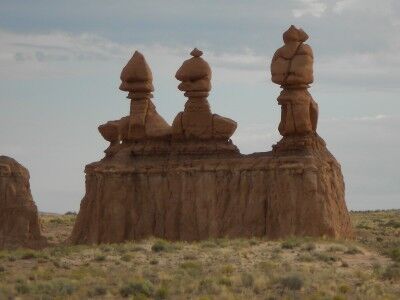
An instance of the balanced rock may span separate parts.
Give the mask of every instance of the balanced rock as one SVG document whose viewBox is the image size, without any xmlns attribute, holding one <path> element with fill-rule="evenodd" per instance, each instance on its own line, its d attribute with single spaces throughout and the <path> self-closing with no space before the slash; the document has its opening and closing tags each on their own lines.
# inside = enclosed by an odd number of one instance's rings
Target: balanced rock
<svg viewBox="0 0 400 300">
<path fill-rule="evenodd" d="M 5 156 L 0 156 L 0 248 L 14 248 L 18 247 L 41 248 L 47 244 L 46 239 L 41 235 L 41 231 L 37 208 L 33 200 L 30 189 L 29 180 L 29 174 L 28 170 L 12 158 Z"/>
<path fill-rule="evenodd" d="M 177 72 L 175 78 L 182 82 L 178 85 L 178 89 L 185 92 L 184 95 L 188 97 L 184 111 L 179 113 L 175 118 L 172 125 L 172 136 L 174 140 L 192 140 L 194 144 L 208 139 L 211 149 L 219 148 L 224 151 L 238 152 L 236 146 L 230 143 L 230 139 L 237 127 L 237 123 L 231 119 L 212 113 L 207 98 L 211 89 L 211 82 L 212 72 L 208 63 L 201 57 L 203 53 L 196 48 L 190 53 L 192 57 L 184 62 Z M 199 152 L 203 152 L 207 145 L 204 145 Z"/>
<path fill-rule="evenodd" d="M 309 84 L 313 83 L 313 53 L 311 47 L 304 43 L 309 37 L 302 29 L 298 29 L 292 25 L 283 35 L 284 45 L 275 52 L 271 64 L 271 78 L 274 83 L 281 85 L 283 90 L 278 98 L 278 102 L 281 106 L 281 121 L 278 128 L 281 135 L 285 136 L 300 135 L 305 135 L 316 132 L 318 117 L 318 105 L 307 90 Z"/>
<path fill-rule="evenodd" d="M 114 121 L 110 121 L 105 124 L 99 126 L 99 131 L 104 138 L 110 142 L 110 146 L 105 152 L 111 156 L 116 154 L 119 150 L 138 142 L 145 145 L 149 140 L 154 146 L 148 151 L 155 151 L 157 142 L 151 142 L 154 140 L 168 140 L 171 134 L 171 126 L 157 113 L 155 105 L 151 100 L 154 89 L 152 82 L 153 78 L 151 70 L 144 57 L 140 52 L 136 51 L 122 71 L 120 77 L 122 82 L 120 86 L 120 90 L 128 92 L 128 98 L 131 99 L 130 108 L 130 115 Z M 137 149 L 130 149 L 135 152 Z"/>
</svg>

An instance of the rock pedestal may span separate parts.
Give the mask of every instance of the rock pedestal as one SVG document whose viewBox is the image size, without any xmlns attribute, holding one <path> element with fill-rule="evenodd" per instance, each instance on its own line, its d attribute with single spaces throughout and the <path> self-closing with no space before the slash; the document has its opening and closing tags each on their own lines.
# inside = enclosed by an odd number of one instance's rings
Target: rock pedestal
<svg viewBox="0 0 400 300">
<path fill-rule="evenodd" d="M 185 62 L 175 76 L 181 83 L 178 88 L 183 91 L 188 98 L 184 111 L 179 113 L 173 123 L 170 138 L 164 140 L 164 152 L 132 152 L 132 145 L 122 148 L 100 161 L 86 166 L 86 190 L 71 238 L 71 243 L 109 243 L 140 239 L 152 236 L 173 240 L 195 240 L 228 237 L 257 237 L 280 238 L 294 235 L 305 236 L 326 236 L 336 238 L 352 238 L 351 224 L 344 198 L 344 183 L 340 165 L 327 149 L 324 141 L 316 134 L 318 109 L 307 89 L 312 80 L 312 49 L 303 43 L 308 35 L 292 26 L 284 35 L 285 46 L 278 50 L 274 57 L 271 67 L 273 81 L 281 85 L 283 89 L 278 101 L 282 108 L 282 117 L 279 129 L 283 137 L 270 152 L 242 155 L 229 139 L 237 127 L 234 121 L 211 113 L 207 97 L 210 90 L 211 68 L 201 57 L 202 52 L 196 49 L 191 53 L 193 57 Z M 135 147 L 147 148 L 149 141 L 144 138 L 134 143 Z"/>
<path fill-rule="evenodd" d="M 41 234 L 37 208 L 34 202 L 30 191 L 29 178 L 29 171 L 13 159 L 5 156 L 0 156 L 0 248 L 15 248 L 19 247 L 40 248 L 46 245 L 46 240 Z"/>
</svg>

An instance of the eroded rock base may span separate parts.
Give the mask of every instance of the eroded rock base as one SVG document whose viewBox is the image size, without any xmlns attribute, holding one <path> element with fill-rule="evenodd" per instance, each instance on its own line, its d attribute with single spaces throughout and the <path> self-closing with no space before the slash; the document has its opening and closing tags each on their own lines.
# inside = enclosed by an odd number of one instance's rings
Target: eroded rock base
<svg viewBox="0 0 400 300">
<path fill-rule="evenodd" d="M 14 248 L 18 247 L 41 248 L 47 244 L 46 240 L 41 234 L 37 208 L 34 202 L 30 191 L 29 180 L 29 171 L 13 159 L 5 156 L 0 156 L 0 248 Z"/>
<path fill-rule="evenodd" d="M 172 240 L 184 240 L 191 241 L 211 238 L 234 237 L 257 237 L 280 238 L 293 235 L 304 236 L 327 236 L 335 238 L 350 238 L 352 234 L 350 220 L 344 198 L 344 184 L 340 166 L 323 144 L 318 140 L 314 140 L 314 144 L 319 146 L 312 151 L 286 151 L 282 154 L 277 151 L 253 154 L 221 157 L 194 157 L 189 155 L 171 156 L 137 157 L 129 156 L 114 158 L 107 158 L 86 167 L 86 194 L 82 201 L 80 211 L 71 238 L 72 243 L 110 243 L 141 239 L 151 236 Z"/>
</svg>

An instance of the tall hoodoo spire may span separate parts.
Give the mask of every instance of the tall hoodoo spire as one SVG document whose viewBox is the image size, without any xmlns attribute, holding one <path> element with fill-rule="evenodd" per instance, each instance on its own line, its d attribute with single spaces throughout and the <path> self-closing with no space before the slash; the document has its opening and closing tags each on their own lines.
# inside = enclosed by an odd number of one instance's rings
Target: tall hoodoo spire
<svg viewBox="0 0 400 300">
<path fill-rule="evenodd" d="M 301 29 L 299 29 L 292 25 L 283 35 L 284 45 L 275 52 L 271 64 L 271 80 L 275 83 L 280 85 L 283 90 L 278 98 L 278 102 L 281 106 L 282 113 L 281 116 L 281 121 L 279 125 L 279 131 L 282 136 L 303 136 L 311 133 L 316 132 L 318 116 L 318 105 L 307 90 L 309 86 L 313 81 L 313 53 L 311 47 L 303 43 L 308 39 L 308 35 Z"/>
</svg>

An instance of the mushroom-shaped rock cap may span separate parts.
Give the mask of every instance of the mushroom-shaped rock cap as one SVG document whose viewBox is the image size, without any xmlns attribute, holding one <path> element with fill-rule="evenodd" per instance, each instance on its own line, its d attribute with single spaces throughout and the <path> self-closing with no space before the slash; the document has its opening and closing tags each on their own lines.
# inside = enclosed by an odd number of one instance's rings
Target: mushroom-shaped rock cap
<svg viewBox="0 0 400 300">
<path fill-rule="evenodd" d="M 291 25 L 288 30 L 284 32 L 283 36 L 283 40 L 285 44 L 291 42 L 304 42 L 308 39 L 308 35 L 300 28 L 299 29 L 297 28 L 293 25 Z"/>
<path fill-rule="evenodd" d="M 144 57 L 140 52 L 136 51 L 135 52 L 132 57 L 127 64 L 123 69 L 120 77 L 122 81 L 130 82 L 145 81 L 152 81 L 153 78 L 151 70 Z"/>
<path fill-rule="evenodd" d="M 212 75 L 211 69 L 208 63 L 200 56 L 204 53 L 196 48 L 190 53 L 193 57 L 185 61 L 176 73 L 175 78 L 181 81 L 192 81 L 201 79 L 206 78 L 211 79 L 211 73 Z"/>
</svg>

